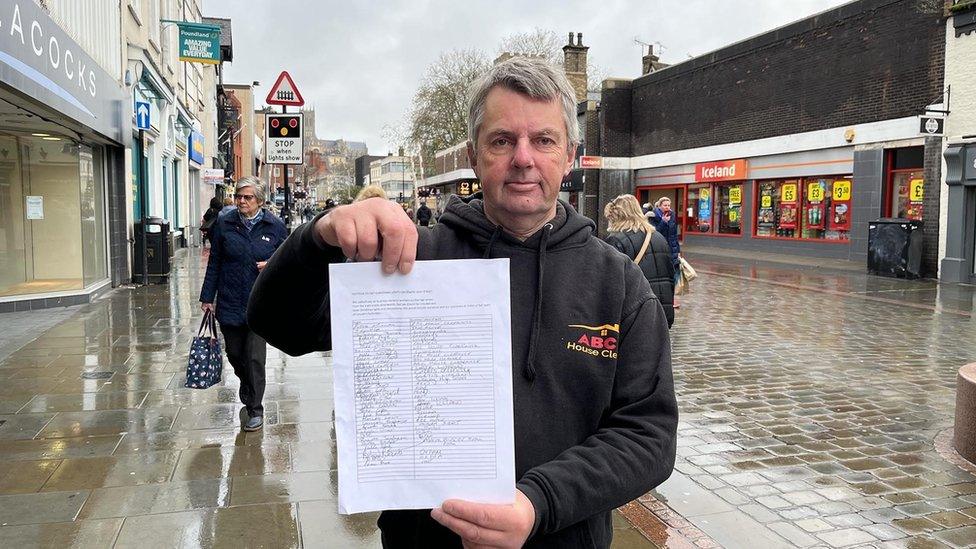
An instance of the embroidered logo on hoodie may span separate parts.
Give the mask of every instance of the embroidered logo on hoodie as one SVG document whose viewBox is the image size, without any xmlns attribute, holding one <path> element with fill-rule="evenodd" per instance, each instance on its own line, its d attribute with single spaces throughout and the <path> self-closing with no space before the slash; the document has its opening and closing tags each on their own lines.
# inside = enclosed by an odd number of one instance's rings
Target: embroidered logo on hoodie
<svg viewBox="0 0 976 549">
<path fill-rule="evenodd" d="M 619 324 L 606 324 L 599 326 L 576 324 L 567 327 L 581 329 L 580 335 L 573 340 L 567 341 L 567 349 L 595 356 L 617 359 L 617 338 L 619 334 Z"/>
</svg>

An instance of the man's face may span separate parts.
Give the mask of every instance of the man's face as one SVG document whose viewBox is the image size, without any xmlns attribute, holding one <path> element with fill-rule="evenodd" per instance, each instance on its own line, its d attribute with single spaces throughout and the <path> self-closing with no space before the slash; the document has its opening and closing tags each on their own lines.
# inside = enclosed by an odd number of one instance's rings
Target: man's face
<svg viewBox="0 0 976 549">
<path fill-rule="evenodd" d="M 469 144 L 468 153 L 474 170 L 482 185 L 486 213 L 494 220 L 504 226 L 511 226 L 545 222 L 555 214 L 555 204 L 562 179 L 570 171 L 576 152 L 570 149 L 561 107 L 558 101 L 539 101 L 503 87 L 495 87 L 487 96 L 483 121 L 479 130 L 474 151 Z"/>
</svg>

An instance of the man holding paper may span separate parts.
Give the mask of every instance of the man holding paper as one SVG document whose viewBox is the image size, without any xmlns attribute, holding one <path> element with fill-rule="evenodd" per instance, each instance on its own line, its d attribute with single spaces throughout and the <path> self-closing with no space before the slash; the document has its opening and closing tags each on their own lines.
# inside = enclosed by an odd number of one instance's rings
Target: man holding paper
<svg viewBox="0 0 976 549">
<path fill-rule="evenodd" d="M 360 261 L 382 260 L 383 271 L 392 276 L 409 275 L 415 260 L 442 259 L 508 258 L 510 262 L 516 483 L 513 505 L 494 505 L 449 499 L 435 510 L 384 511 L 379 520 L 385 547 L 497 547 L 609 547 L 612 536 L 611 511 L 665 481 L 674 465 L 677 408 L 673 390 L 668 325 L 662 308 L 636 264 L 593 235 L 594 224 L 557 199 L 560 183 L 572 166 L 579 137 L 574 92 L 562 71 L 536 59 L 516 57 L 494 66 L 470 91 L 468 154 L 484 193 L 464 200 L 452 196 L 435 228 L 416 227 L 398 205 L 378 198 L 339 207 L 299 228 L 279 250 L 258 279 L 249 306 L 249 323 L 271 344 L 292 354 L 331 349 L 328 266 L 350 258 Z"/>
</svg>

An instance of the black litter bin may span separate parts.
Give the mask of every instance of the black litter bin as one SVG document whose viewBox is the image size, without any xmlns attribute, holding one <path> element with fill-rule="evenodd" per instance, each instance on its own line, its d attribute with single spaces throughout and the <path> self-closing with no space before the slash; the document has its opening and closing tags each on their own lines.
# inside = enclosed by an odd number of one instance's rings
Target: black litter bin
<svg viewBox="0 0 976 549">
<path fill-rule="evenodd" d="M 134 265 L 133 272 L 135 281 L 141 280 L 143 274 L 142 267 L 142 253 L 144 222 L 146 229 L 146 237 L 148 276 L 150 282 L 165 282 L 170 274 L 171 266 L 171 248 L 170 225 L 168 221 L 157 217 L 150 217 L 136 222 L 135 227 L 135 253 L 133 259 Z"/>
<path fill-rule="evenodd" d="M 899 218 L 882 218 L 869 223 L 868 256 L 868 272 L 875 275 L 902 278 L 919 278 L 921 274 L 922 246 L 922 221 Z"/>
</svg>

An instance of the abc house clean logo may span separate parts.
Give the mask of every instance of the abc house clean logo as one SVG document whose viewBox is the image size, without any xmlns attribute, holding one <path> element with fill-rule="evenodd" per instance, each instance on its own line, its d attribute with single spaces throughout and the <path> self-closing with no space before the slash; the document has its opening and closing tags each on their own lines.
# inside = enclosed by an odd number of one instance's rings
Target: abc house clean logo
<svg viewBox="0 0 976 549">
<path fill-rule="evenodd" d="M 571 325 L 567 327 L 580 329 L 581 333 L 576 339 L 567 341 L 567 349 L 587 354 L 593 356 L 613 359 L 617 359 L 617 345 L 619 333 L 619 324 L 605 324 L 601 326 Z"/>
</svg>

